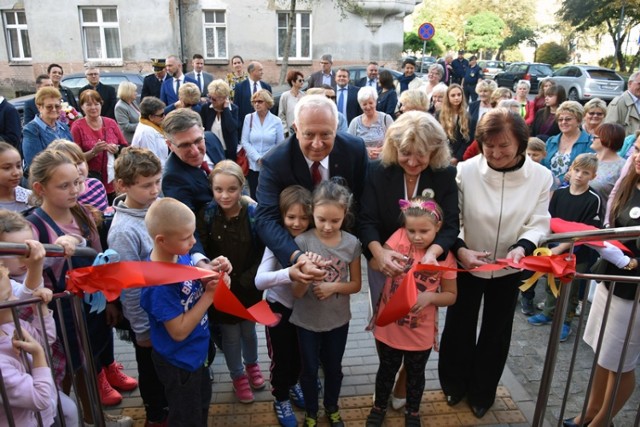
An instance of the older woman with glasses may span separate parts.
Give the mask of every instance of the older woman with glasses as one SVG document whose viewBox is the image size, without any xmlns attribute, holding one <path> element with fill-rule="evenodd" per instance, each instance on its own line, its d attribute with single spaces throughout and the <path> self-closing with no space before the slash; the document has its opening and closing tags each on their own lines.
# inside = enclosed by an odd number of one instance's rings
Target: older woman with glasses
<svg viewBox="0 0 640 427">
<path fill-rule="evenodd" d="M 422 88 L 430 99 L 432 92 L 436 85 L 440 83 L 444 74 L 444 70 L 441 64 L 432 64 L 429 68 L 429 70 L 427 75 L 426 84 L 423 85 Z"/>
<path fill-rule="evenodd" d="M 254 93 L 251 99 L 255 111 L 245 116 L 242 132 L 241 143 L 246 152 L 249 163 L 249 171 L 248 178 L 251 196 L 255 201 L 259 175 L 262 165 L 262 158 L 273 147 L 284 140 L 284 133 L 282 123 L 280 119 L 269 111 L 274 103 L 271 93 L 266 90 L 262 89 Z"/>
<path fill-rule="evenodd" d="M 232 103 L 230 95 L 231 93 L 230 87 L 227 82 L 221 79 L 218 79 L 211 82 L 208 87 L 208 96 L 211 101 L 202 106 L 200 113 L 205 130 L 210 131 L 216 135 L 220 141 L 225 152 L 225 158 L 231 160 L 236 161 L 237 157 L 238 141 L 238 107 Z"/>
<path fill-rule="evenodd" d="M 142 101 L 140 105 L 140 112 L 141 116 L 139 125 L 137 127 L 132 139 L 131 145 L 134 146 L 148 149 L 154 153 L 160 160 L 163 168 L 169 154 L 165 138 L 161 124 L 165 116 L 164 111 L 166 105 L 158 98 L 151 96 L 147 96 Z"/>
<path fill-rule="evenodd" d="M 607 107 L 606 103 L 602 100 L 598 98 L 593 98 L 584 105 L 584 119 L 582 123 L 582 129 L 591 135 L 595 135 L 596 129 L 601 125 L 603 121 L 607 111 Z"/>
<path fill-rule="evenodd" d="M 39 89 L 36 95 L 35 100 L 39 113 L 33 120 L 25 125 L 23 129 L 23 137 L 22 148 L 26 171 L 32 160 L 37 154 L 45 149 L 54 139 L 63 139 L 72 140 L 72 135 L 67 125 L 60 121 L 61 101 L 61 95 L 57 88 L 50 87 L 44 87 Z"/>
<path fill-rule="evenodd" d="M 576 157 L 580 154 L 588 152 L 593 152 L 591 148 L 591 136 L 585 131 L 580 129 L 584 112 L 582 105 L 574 101 L 566 101 L 559 105 L 555 113 L 556 121 L 561 133 L 551 137 L 546 141 L 547 151 L 547 156 L 541 163 L 549 169 L 550 169 L 554 178 L 553 189 L 556 189 L 565 185 L 565 176 L 569 170 L 571 164 Z"/>
<path fill-rule="evenodd" d="M 295 120 L 294 112 L 295 106 L 300 99 L 304 96 L 304 92 L 301 90 L 304 83 L 304 76 L 300 71 L 294 70 L 290 70 L 287 74 L 286 80 L 291 89 L 282 93 L 279 103 L 278 113 L 283 125 L 285 137 L 287 137 L 294 132 L 293 128 L 294 118 Z"/>
<path fill-rule="evenodd" d="M 140 119 L 140 113 L 138 104 L 136 100 L 137 92 L 137 88 L 135 84 L 129 81 L 125 81 L 119 84 L 117 95 L 119 99 L 115 106 L 114 112 L 116 120 L 123 134 L 128 142 L 131 143 L 132 138 Z"/>
</svg>

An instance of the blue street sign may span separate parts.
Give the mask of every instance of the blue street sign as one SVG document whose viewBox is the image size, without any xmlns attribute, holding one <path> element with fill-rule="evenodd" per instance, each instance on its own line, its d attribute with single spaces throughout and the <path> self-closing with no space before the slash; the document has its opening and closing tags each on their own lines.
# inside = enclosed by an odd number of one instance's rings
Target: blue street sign
<svg viewBox="0 0 640 427">
<path fill-rule="evenodd" d="M 421 39 L 426 41 L 431 39 L 434 37 L 435 33 L 435 28 L 432 23 L 427 22 L 422 24 L 421 24 L 418 30 L 418 35 Z"/>
</svg>

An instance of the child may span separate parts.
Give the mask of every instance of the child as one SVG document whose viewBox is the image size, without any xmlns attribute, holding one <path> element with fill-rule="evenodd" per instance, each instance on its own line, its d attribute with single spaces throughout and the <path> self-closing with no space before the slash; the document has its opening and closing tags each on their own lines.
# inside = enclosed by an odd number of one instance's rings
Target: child
<svg viewBox="0 0 640 427">
<path fill-rule="evenodd" d="M 116 188 L 122 194 L 114 199 L 115 214 L 108 235 L 108 245 L 117 251 L 121 261 L 142 261 L 148 259 L 153 247 L 153 241 L 146 229 L 144 221 L 146 213 L 153 202 L 158 198 L 161 188 L 162 168 L 159 160 L 154 153 L 146 149 L 134 147 L 124 148 L 115 162 L 115 174 Z M 162 425 L 167 416 L 167 404 L 163 386 L 159 379 L 153 364 L 150 334 L 149 316 L 140 306 L 141 288 L 122 290 L 121 299 L 124 317 L 130 322 L 137 364 L 140 390 L 146 413 L 146 426 Z"/>
<path fill-rule="evenodd" d="M 366 423 L 367 427 L 382 426 L 396 374 L 403 361 L 407 375 L 406 393 L 405 426 L 420 426 L 419 408 L 425 384 L 424 370 L 432 347 L 436 345 L 438 316 L 437 307 L 448 306 L 455 302 L 457 293 L 455 272 L 432 273 L 426 272 L 415 272 L 417 302 L 405 317 L 383 327 L 376 326 L 374 330 L 380 363 L 376 378 L 375 401 Z M 406 272 L 415 261 L 422 259 L 442 225 L 443 212 L 433 200 L 418 197 L 409 201 L 401 200 L 401 209 L 404 226 L 396 231 L 385 244 L 386 249 L 391 249 L 406 256 Z M 379 314 L 403 281 L 407 273 L 391 278 L 387 278 L 380 301 Z M 456 262 L 451 252 L 441 265 L 456 269 Z M 379 268 L 374 262 L 373 268 Z"/>
<path fill-rule="evenodd" d="M 29 178 L 33 193 L 34 205 L 39 206 L 27 219 L 31 222 L 35 234 L 42 243 L 48 243 L 55 240 L 60 236 L 68 235 L 74 238 L 79 246 L 89 245 L 100 253 L 101 249 L 96 224 L 88 209 L 77 202 L 81 183 L 77 167 L 71 158 L 60 152 L 53 150 L 45 150 L 37 155 L 31 163 Z M 137 386 L 137 381 L 125 375 L 122 371 L 122 365 L 117 364 L 114 359 L 113 338 L 112 328 L 107 323 L 107 311 L 112 316 L 112 308 L 109 303 L 106 310 L 100 313 L 90 313 L 90 307 L 85 303 L 85 313 L 90 342 L 93 351 L 99 392 L 103 404 L 117 405 L 122 398 L 111 386 L 115 386 L 124 390 L 131 390 Z M 66 260 L 60 258 L 44 271 L 45 285 L 55 292 L 65 291 Z M 67 356 L 72 372 L 77 372 L 81 362 L 79 343 L 74 339 L 69 339 L 70 352 Z M 62 301 L 65 325 L 56 325 L 61 335 L 61 327 L 65 328 L 69 337 L 76 337 L 69 301 Z M 84 267 L 92 264 L 93 257 L 73 257 L 72 262 L 73 268 Z M 91 411 L 85 394 L 81 389 L 80 397 L 83 402 L 85 421 L 91 422 Z M 59 358 L 61 354 L 54 354 L 54 359 Z M 68 391 L 68 381 L 64 388 Z M 112 416 L 104 415 L 111 420 Z"/>
<path fill-rule="evenodd" d="M 442 107 L 437 117 L 445 132 L 449 140 L 449 144 L 452 153 L 451 162 L 454 167 L 458 162 L 463 160 L 463 156 L 470 143 L 469 124 L 469 116 L 466 102 L 464 98 L 462 87 L 457 84 L 451 84 L 447 90 Z"/>
<path fill-rule="evenodd" d="M 318 368 L 320 360 L 325 374 L 324 389 L 324 407 L 331 426 L 343 426 L 338 404 L 343 375 L 341 363 L 346 344 L 350 318 L 350 294 L 356 293 L 361 289 L 360 244 L 356 237 L 342 230 L 352 201 L 352 196 L 346 188 L 332 181 L 322 181 L 314 190 L 312 203 L 315 228 L 307 231 L 294 239 L 302 252 L 310 251 L 319 255 L 327 261 L 325 281 L 310 284 L 294 283 L 293 293 L 297 298 L 294 303 L 290 322 L 298 327 L 298 338 L 302 361 L 302 371 L 300 380 L 304 396 L 306 410 L 304 426 L 313 426 L 317 425 L 318 409 Z"/>
<path fill-rule="evenodd" d="M 230 274 L 231 280 L 231 292 L 248 308 L 262 300 L 262 292 L 255 287 L 255 277 L 264 247 L 257 236 L 255 229 L 255 203 L 249 203 L 241 197 L 245 178 L 241 169 L 234 161 L 224 160 L 217 163 L 209 176 L 214 200 L 204 207 L 198 216 L 198 232 L 207 256 L 212 259 L 224 253 L 234 267 Z M 265 387 L 265 382 L 258 364 L 258 346 L 255 322 L 244 319 L 212 309 L 210 320 L 220 327 L 225 360 L 231 376 L 236 397 L 242 403 L 250 403 L 254 401 L 252 388 L 258 390 Z"/>
<path fill-rule="evenodd" d="M 603 207 L 599 194 L 589 187 L 589 182 L 595 178 L 598 165 L 598 161 L 595 154 L 584 153 L 577 156 L 570 168 L 570 186 L 558 189 L 553 193 L 549 207 L 550 216 L 566 220 L 600 227 L 603 213 Z M 561 342 L 566 341 L 571 331 L 570 327 L 578 302 L 577 295 L 580 281 L 574 279 L 571 283 L 570 300 L 560 337 Z M 555 310 L 556 298 L 548 286 L 543 312 L 527 318 L 529 323 L 537 326 L 551 323 Z M 585 272 L 590 267 L 592 250 L 584 245 L 573 250 L 576 257 L 576 271 Z M 563 254 L 570 248 L 570 243 L 563 243 L 551 249 L 553 254 Z"/>
<path fill-rule="evenodd" d="M 28 201 L 31 191 L 20 186 L 23 176 L 23 163 L 20 154 L 16 148 L 4 141 L 0 141 L 0 208 L 18 212 L 23 212 L 31 207 Z"/>
<path fill-rule="evenodd" d="M 212 303 L 218 276 L 204 284 L 199 280 L 186 281 L 163 286 L 147 287 L 142 289 L 140 302 L 143 309 L 149 314 L 153 362 L 164 389 L 169 408 L 167 426 L 206 426 L 211 396 L 211 386 L 206 363 L 210 338 L 207 311 Z M 176 263 L 189 266 L 193 265 L 188 254 L 194 243 L 195 217 L 192 211 L 185 205 L 173 198 L 163 198 L 153 203 L 146 213 L 145 224 L 153 242 L 153 248 L 149 257 L 149 261 Z"/>
<path fill-rule="evenodd" d="M 268 349 L 271 360 L 270 370 L 271 376 L 270 381 L 274 398 L 274 409 L 281 425 L 285 427 L 296 427 L 297 423 L 291 404 L 290 398 L 296 406 L 304 408 L 305 404 L 303 394 L 298 382 L 300 371 L 300 355 L 296 327 L 289 322 L 293 307 L 294 299 L 291 287 L 294 274 L 293 270 L 299 267 L 296 265 L 282 269 L 272 251 L 265 247 L 264 255 L 256 276 L 255 282 L 257 289 L 265 291 L 265 297 L 272 311 L 281 315 L 281 319 L 277 325 L 266 328 L 266 333 Z M 311 208 L 311 193 L 302 186 L 294 185 L 284 189 L 279 196 L 280 212 L 282 216 L 284 225 L 294 238 L 306 231 L 310 224 Z"/>
<path fill-rule="evenodd" d="M 535 137 L 529 137 L 528 142 L 526 153 L 531 159 L 537 163 L 541 163 L 544 158 L 545 160 L 546 154 L 546 146 L 544 142 L 539 138 Z"/>
</svg>

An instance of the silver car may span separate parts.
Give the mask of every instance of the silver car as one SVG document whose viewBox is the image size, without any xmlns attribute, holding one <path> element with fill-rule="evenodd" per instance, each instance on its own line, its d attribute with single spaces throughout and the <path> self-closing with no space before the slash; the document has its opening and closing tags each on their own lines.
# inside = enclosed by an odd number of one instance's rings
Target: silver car
<svg viewBox="0 0 640 427">
<path fill-rule="evenodd" d="M 583 65 L 570 65 L 561 68 L 554 72 L 551 77 L 556 83 L 564 88 L 567 94 L 568 100 L 581 101 L 587 101 L 596 97 L 608 102 L 624 92 L 624 79 L 613 70 L 597 66 Z"/>
<path fill-rule="evenodd" d="M 482 69 L 483 74 L 485 78 L 490 79 L 494 79 L 497 74 L 505 70 L 505 64 L 503 61 L 483 60 L 478 62 L 478 64 Z"/>
</svg>

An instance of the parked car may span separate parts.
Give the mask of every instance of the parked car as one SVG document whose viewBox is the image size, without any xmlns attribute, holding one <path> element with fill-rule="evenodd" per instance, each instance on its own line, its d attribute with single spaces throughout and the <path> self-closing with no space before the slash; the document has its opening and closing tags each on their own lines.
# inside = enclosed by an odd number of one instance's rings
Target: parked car
<svg viewBox="0 0 640 427">
<path fill-rule="evenodd" d="M 113 71 L 101 70 L 100 81 L 104 84 L 110 85 L 117 90 L 120 83 L 126 80 L 133 82 L 137 88 L 137 100 L 140 101 L 142 86 L 145 75 L 132 71 Z M 80 89 L 88 83 L 83 72 L 79 73 L 73 73 L 62 77 L 61 84 L 70 88 L 77 101 Z M 25 103 L 35 97 L 35 94 L 31 94 L 12 99 L 9 101 L 18 111 L 21 121 L 23 120 L 24 108 Z"/>
<path fill-rule="evenodd" d="M 505 63 L 502 61 L 483 60 L 478 62 L 478 64 L 482 69 L 483 74 L 485 78 L 490 79 L 494 79 L 495 75 L 505 70 Z"/>
<path fill-rule="evenodd" d="M 366 72 L 367 64 L 362 65 L 357 65 L 343 66 L 339 67 L 349 70 L 349 84 L 354 85 L 362 78 L 367 76 Z M 402 76 L 402 72 L 401 72 L 380 66 L 379 68 L 379 72 L 386 70 L 390 71 L 393 76 L 394 80 Z M 421 76 L 421 73 L 416 72 L 416 76 Z"/>
<path fill-rule="evenodd" d="M 542 79 L 552 75 L 553 71 L 549 64 L 539 63 L 516 62 L 510 65 L 506 70 L 495 75 L 494 79 L 499 87 L 507 87 L 511 89 L 515 92 L 519 80 L 528 80 L 531 85 L 531 93 L 537 93 L 539 84 Z"/>
<path fill-rule="evenodd" d="M 567 94 L 568 100 L 581 101 L 587 101 L 596 97 L 606 101 L 610 101 L 617 96 L 623 93 L 624 89 L 624 79 L 613 70 L 597 66 L 585 65 L 570 65 L 561 68 L 554 72 L 552 77 L 556 83 L 564 88 Z"/>
</svg>

